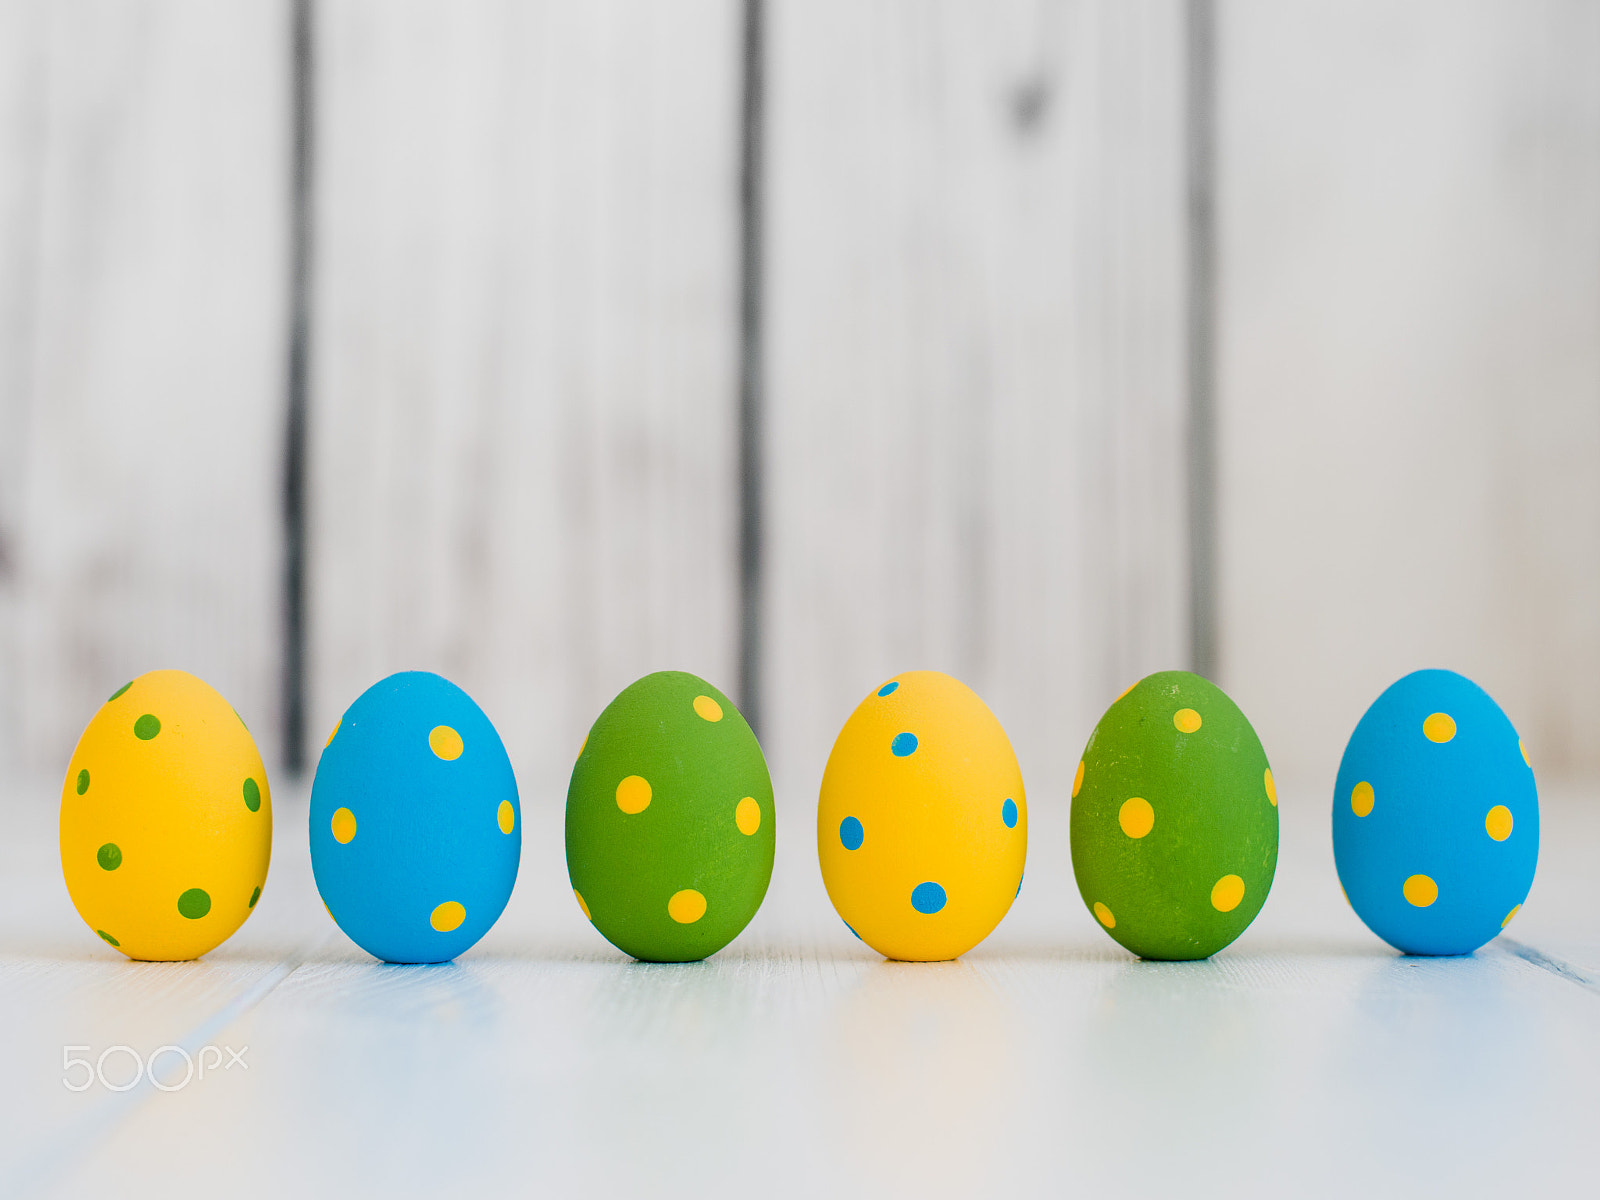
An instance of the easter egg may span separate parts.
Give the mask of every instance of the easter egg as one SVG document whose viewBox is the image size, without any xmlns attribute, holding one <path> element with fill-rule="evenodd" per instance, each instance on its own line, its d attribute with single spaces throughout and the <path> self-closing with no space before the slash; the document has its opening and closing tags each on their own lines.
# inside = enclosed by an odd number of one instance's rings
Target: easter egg
<svg viewBox="0 0 1600 1200">
<path fill-rule="evenodd" d="M 739 934 L 758 911 L 769 885 L 774 860 L 775 818 L 772 784 L 759 743 L 743 716 L 723 693 L 691 673 L 664 671 L 645 676 L 624 689 L 594 721 L 573 769 L 566 798 L 565 839 L 569 878 L 579 907 L 598 931 L 617 948 L 636 959 L 663 962 L 695 961 L 717 952 Z"/>
<path fill-rule="evenodd" d="M 353 702 L 335 726 L 318 762 L 310 802 L 310 843 L 315 882 L 331 917 L 353 941 L 377 958 L 398 964 L 449 961 L 469 949 L 494 925 L 511 896 L 520 862 L 521 826 L 518 792 L 512 766 L 496 729 L 475 702 L 455 684 L 430 672 L 403 672 L 381 679 Z"/>
<path fill-rule="evenodd" d="M 100 938 L 132 959 L 188 960 L 212 950 L 241 926 L 259 901 L 271 858 L 272 816 L 268 780 L 254 740 L 235 710 L 207 683 L 181 670 L 159 670 L 142 675 L 114 692 L 86 727 L 71 757 L 62 793 L 59 842 L 67 891 L 81 916 Z"/>
<path fill-rule="evenodd" d="M 1108 709 L 1089 738 L 1074 778 L 1070 825 L 1073 868 L 1083 901 L 1106 932 L 1129 951 L 1146 959 L 1187 960 L 1209 957 L 1235 940 L 1251 923 L 1267 897 L 1275 872 L 1279 834 L 1276 788 L 1264 750 L 1248 720 L 1221 688 L 1190 672 L 1169 671 L 1150 675 L 1124 692 Z"/>
<path fill-rule="evenodd" d="M 1493 938 L 1507 925 L 1525 900 L 1534 879 L 1539 845 L 1539 813 L 1536 784 L 1527 752 L 1509 719 L 1490 696 L 1469 679 L 1448 670 L 1421 670 L 1405 676 L 1382 693 L 1361 718 L 1347 745 L 1336 780 L 1332 824 L 1336 867 L 1350 906 L 1375 934 L 1406 954 L 1466 955 Z"/>
<path fill-rule="evenodd" d="M 817 826 L 818 852 L 823 880 L 834 907 L 853 933 L 888 959 L 934 962 L 958 957 L 986 938 L 1005 916 L 1019 890 L 1027 853 L 1027 808 L 1021 772 L 1004 729 L 982 700 L 962 682 L 938 671 L 914 671 L 887 680 L 860 703 L 840 731 L 827 762 L 820 790 Z"/>
</svg>

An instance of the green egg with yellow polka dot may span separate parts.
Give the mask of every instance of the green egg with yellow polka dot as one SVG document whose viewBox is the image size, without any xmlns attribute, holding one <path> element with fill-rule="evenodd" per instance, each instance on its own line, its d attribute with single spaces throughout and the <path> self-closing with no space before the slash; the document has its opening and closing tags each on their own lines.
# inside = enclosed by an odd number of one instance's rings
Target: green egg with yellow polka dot
<svg viewBox="0 0 1600 1200">
<path fill-rule="evenodd" d="M 600 933 L 625 954 L 646 961 L 679 962 L 700 960 L 720 950 L 742 931 L 760 907 L 770 881 L 776 844 L 772 785 L 760 745 L 745 719 L 723 693 L 695 675 L 665 670 L 637 680 L 614 699 L 594 723 L 575 763 L 568 791 L 565 833 L 567 863 L 577 905 Z"/>
<path fill-rule="evenodd" d="M 1189 672 L 1169 671 L 1148 676 L 1125 691 L 1105 713 L 1089 739 L 1074 777 L 1071 814 L 1071 843 L 1074 871 L 1085 906 L 1114 940 L 1143 959 L 1186 960 L 1206 958 L 1230 944 L 1250 925 L 1265 901 L 1275 873 L 1278 845 L 1277 793 L 1267 757 L 1249 721 L 1228 696 L 1210 681 Z"/>
<path fill-rule="evenodd" d="M 271 854 L 272 812 L 267 776 L 253 738 L 232 706 L 209 684 L 181 670 L 147 672 L 116 690 L 90 721 L 73 752 L 62 788 L 60 843 L 63 872 L 69 895 L 86 924 L 103 942 L 133 959 L 167 961 L 194 959 L 215 947 L 239 928 L 253 911 L 265 882 Z"/>
</svg>

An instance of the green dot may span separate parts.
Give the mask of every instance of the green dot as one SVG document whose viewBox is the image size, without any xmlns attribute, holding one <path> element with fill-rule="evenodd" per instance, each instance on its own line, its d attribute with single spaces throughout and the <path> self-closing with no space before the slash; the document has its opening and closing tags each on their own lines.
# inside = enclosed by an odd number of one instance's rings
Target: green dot
<svg viewBox="0 0 1600 1200">
<path fill-rule="evenodd" d="M 108 871 L 113 871 L 119 868 L 123 860 L 123 855 L 119 847 L 113 843 L 108 843 L 101 846 L 97 852 L 96 859 L 101 868 Z"/>
<path fill-rule="evenodd" d="M 76 787 L 77 794 L 81 796 L 87 792 L 90 782 L 90 775 L 87 769 L 81 769 L 77 776 Z"/>
<path fill-rule="evenodd" d="M 246 778 L 243 784 L 243 798 L 248 809 L 252 812 L 258 811 L 261 804 L 260 788 L 253 778 Z"/>
<path fill-rule="evenodd" d="M 161 728 L 161 724 L 158 718 L 152 714 L 144 714 L 137 719 L 134 726 L 135 735 L 142 740 L 151 740 L 159 734 Z"/>
<path fill-rule="evenodd" d="M 186 891 L 179 897 L 177 906 L 181 915 L 192 920 L 202 918 L 208 914 L 211 908 L 211 900 L 207 892 L 197 887 Z"/>
<path fill-rule="evenodd" d="M 130 689 L 133 681 L 129 681 L 111 695 L 108 699 L 107 703 L 115 700 L 120 697 Z M 101 936 L 105 936 L 103 933 Z"/>
<path fill-rule="evenodd" d="M 106 942 L 114 947 L 120 947 L 120 942 L 114 937 L 102 930 L 97 930 L 97 935 Z"/>
<path fill-rule="evenodd" d="M 245 731 L 249 733 L 248 726 L 240 714 L 238 714 L 237 709 L 232 709 L 235 713 L 236 718 L 240 720 L 241 725 L 247 730 Z"/>
<path fill-rule="evenodd" d="M 248 904 L 249 908 L 253 909 L 259 900 L 261 893 L 261 889 L 258 885 L 254 890 Z"/>
</svg>

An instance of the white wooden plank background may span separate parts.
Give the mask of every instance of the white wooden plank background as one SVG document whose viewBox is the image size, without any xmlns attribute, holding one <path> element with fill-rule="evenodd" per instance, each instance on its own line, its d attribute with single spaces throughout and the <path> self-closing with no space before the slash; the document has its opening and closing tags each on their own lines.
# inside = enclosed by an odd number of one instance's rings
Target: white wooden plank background
<svg viewBox="0 0 1600 1200">
<path fill-rule="evenodd" d="M 287 22 L 283 4 L 264 1 L 225 6 L 164 1 L 141 4 L 8 4 L 5 135 L 5 314 L 0 511 L 0 646 L 0 756 L 53 767 L 65 760 L 89 715 L 121 681 L 158 666 L 189 668 L 223 692 L 257 732 L 270 761 L 276 759 L 281 529 L 278 515 L 285 313 Z"/>
<path fill-rule="evenodd" d="M 736 676 L 736 392 L 738 8 L 729 0 L 684 5 L 338 2 L 318 6 L 317 280 L 313 323 L 311 595 L 312 729 L 326 731 L 362 689 L 394 669 L 431 668 L 459 682 L 483 705 L 507 741 L 527 803 L 560 805 L 577 748 L 597 712 L 633 678 L 661 667 L 692 670 L 731 690 Z"/>
<path fill-rule="evenodd" d="M 1589 683 L 1600 671 L 1600 157 L 1600 9 L 1585 3 L 1248 3 L 1222 5 L 1219 34 L 1221 168 L 1220 447 L 1222 677 L 1257 726 L 1282 777 L 1326 785 L 1360 713 L 1392 679 L 1421 666 L 1449 666 L 1473 676 L 1507 708 L 1541 770 L 1593 775 L 1600 767 L 1600 693 Z"/>
<path fill-rule="evenodd" d="M 1182 15 L 1179 5 L 839 3 L 775 3 L 770 30 L 769 470 L 767 748 L 796 809 L 812 802 L 832 739 L 856 703 L 884 677 L 907 669 L 940 668 L 969 682 L 1006 723 L 1031 788 L 1059 789 L 1071 779 L 1085 735 L 1107 702 L 1140 674 L 1185 662 Z"/>
</svg>

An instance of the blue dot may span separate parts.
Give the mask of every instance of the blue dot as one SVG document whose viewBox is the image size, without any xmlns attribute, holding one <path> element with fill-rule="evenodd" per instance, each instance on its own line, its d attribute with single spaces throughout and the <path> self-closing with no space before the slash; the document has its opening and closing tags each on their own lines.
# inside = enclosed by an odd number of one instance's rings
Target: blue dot
<svg viewBox="0 0 1600 1200">
<path fill-rule="evenodd" d="M 883 686 L 877 693 L 878 696 L 883 697 L 887 696 L 894 692 L 899 686 L 898 681 L 891 681 Z"/>
<path fill-rule="evenodd" d="M 938 913 L 946 904 L 946 892 L 939 884 L 930 881 L 917 885 L 912 892 L 912 904 L 916 911 L 926 914 Z"/>
<path fill-rule="evenodd" d="M 853 851 L 859 848 L 864 842 L 864 830 L 861 822 L 853 816 L 848 816 L 841 821 L 839 832 L 840 839 L 845 849 Z"/>
<path fill-rule="evenodd" d="M 860 936 L 848 922 L 844 922 L 848 930 L 859 940 L 865 940 L 860 938 Z"/>
<path fill-rule="evenodd" d="M 896 756 L 901 757 L 909 756 L 917 749 L 918 743 L 916 736 L 908 732 L 903 732 L 896 735 L 891 744 L 892 753 Z"/>
<path fill-rule="evenodd" d="M 1007 828 L 1015 828 L 1018 818 L 1018 810 L 1014 800 L 1007 798 L 1004 802 L 1002 809 L 1002 818 Z"/>
<path fill-rule="evenodd" d="M 1017 890 L 1014 895 L 1014 899 L 1020 895 L 1020 890 L 1022 885 L 1022 881 L 1025 876 L 1019 876 L 1019 882 Z"/>
</svg>

